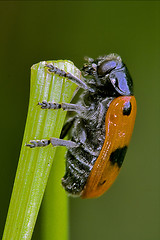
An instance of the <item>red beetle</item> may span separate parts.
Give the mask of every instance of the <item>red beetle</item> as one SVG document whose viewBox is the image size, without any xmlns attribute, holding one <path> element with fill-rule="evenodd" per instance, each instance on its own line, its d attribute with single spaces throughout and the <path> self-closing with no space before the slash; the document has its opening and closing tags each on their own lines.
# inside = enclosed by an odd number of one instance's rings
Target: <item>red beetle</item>
<svg viewBox="0 0 160 240">
<path fill-rule="evenodd" d="M 95 59 L 88 58 L 88 62 L 84 64 L 82 71 L 84 77 L 84 81 L 63 70 L 59 69 L 51 64 L 46 65 L 50 73 L 54 73 L 67 78 L 79 85 L 84 90 L 77 104 L 59 103 L 52 103 L 45 101 L 39 103 L 42 109 L 57 109 L 61 108 L 64 110 L 76 112 L 75 116 L 67 121 L 62 131 L 61 139 L 52 138 L 45 140 L 30 141 L 29 147 L 40 147 L 45 146 L 51 143 L 54 146 L 65 146 L 69 149 L 66 155 L 66 172 L 62 180 L 62 185 L 69 194 L 76 196 L 80 196 L 83 198 L 89 198 L 98 197 L 104 193 L 112 184 L 115 180 L 119 172 L 124 159 L 133 130 L 136 114 L 136 101 L 133 95 L 133 85 L 131 77 L 125 65 L 117 54 L 109 54 L 109 55 Z M 70 134 L 70 140 L 62 140 L 69 130 Z"/>
</svg>

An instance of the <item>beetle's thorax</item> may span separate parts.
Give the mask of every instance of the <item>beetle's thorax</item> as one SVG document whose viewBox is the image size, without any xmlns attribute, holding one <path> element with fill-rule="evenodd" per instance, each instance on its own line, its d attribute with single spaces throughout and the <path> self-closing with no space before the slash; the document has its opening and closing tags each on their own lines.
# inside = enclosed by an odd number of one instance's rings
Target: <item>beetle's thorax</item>
<svg viewBox="0 0 160 240">
<path fill-rule="evenodd" d="M 92 88 L 96 92 L 100 94 L 112 97 L 113 96 L 128 96 L 133 95 L 133 86 L 131 77 L 125 65 L 119 56 L 115 54 L 111 54 L 103 57 L 100 57 L 94 60 L 89 58 L 87 63 L 85 63 L 82 69 L 82 71 L 86 81 L 86 84 Z"/>
</svg>

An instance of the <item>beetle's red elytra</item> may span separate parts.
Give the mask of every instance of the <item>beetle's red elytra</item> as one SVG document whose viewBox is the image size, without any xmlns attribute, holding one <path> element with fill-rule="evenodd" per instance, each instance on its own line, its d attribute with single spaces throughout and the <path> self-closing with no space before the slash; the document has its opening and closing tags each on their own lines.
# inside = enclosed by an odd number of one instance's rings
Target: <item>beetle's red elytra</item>
<svg viewBox="0 0 160 240">
<path fill-rule="evenodd" d="M 51 74 L 57 74 L 67 78 L 75 83 L 84 90 L 76 104 L 60 103 L 51 103 L 46 100 L 39 104 L 42 109 L 61 109 L 68 111 L 72 111 L 76 113 L 73 117 L 69 119 L 63 127 L 60 139 L 52 138 L 48 140 L 31 140 L 27 146 L 32 148 L 46 146 L 51 143 L 54 146 L 66 146 L 68 149 L 66 156 L 66 172 L 62 180 L 62 185 L 69 194 L 75 196 L 81 196 L 82 199 L 100 197 L 113 183 L 118 175 L 126 153 L 133 131 L 137 110 L 135 97 L 133 95 L 133 83 L 130 75 L 125 65 L 122 61 L 120 56 L 116 54 L 110 54 L 96 59 L 88 58 L 82 69 L 82 73 L 84 77 L 84 81 L 63 70 L 59 69 L 51 64 L 47 64 L 46 66 Z M 62 140 L 68 132 L 71 140 Z"/>
<path fill-rule="evenodd" d="M 134 125 L 136 113 L 136 102 L 134 96 L 127 96 L 123 97 L 119 96 L 121 97 L 116 98 L 112 101 L 108 110 L 106 114 L 105 125 L 106 123 L 106 134 L 104 143 L 99 155 L 88 178 L 87 182 L 85 186 L 82 194 L 82 198 L 88 198 L 97 197 L 103 194 L 112 184 L 116 178 L 119 173 L 121 165 L 122 165 L 124 158 L 132 133 Z M 132 105 L 132 109 L 129 115 L 124 113 L 125 104 L 129 103 L 128 102 Z"/>
</svg>

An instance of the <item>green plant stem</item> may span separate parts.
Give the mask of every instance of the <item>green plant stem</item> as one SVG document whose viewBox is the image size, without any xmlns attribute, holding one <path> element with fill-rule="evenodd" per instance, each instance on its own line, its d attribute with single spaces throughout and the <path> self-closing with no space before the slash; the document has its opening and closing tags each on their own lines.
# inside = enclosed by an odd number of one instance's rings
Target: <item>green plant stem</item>
<svg viewBox="0 0 160 240">
<path fill-rule="evenodd" d="M 62 187 L 61 184 L 61 179 L 63 176 L 65 171 L 64 167 L 64 163 L 65 161 L 64 156 L 67 150 L 63 147 L 57 147 L 56 154 L 55 153 L 54 163 L 55 163 L 52 169 L 45 193 L 45 194 L 42 206 L 42 220 L 41 218 L 42 223 L 41 225 L 42 239 L 46 240 L 68 240 L 69 233 L 68 232 L 68 227 L 66 223 L 68 222 L 68 198 L 66 193 Z M 55 196 L 58 191 L 58 195 L 55 199 Z M 58 170 L 59 174 L 58 176 L 57 172 Z"/>
<path fill-rule="evenodd" d="M 51 168 L 56 149 L 50 145 L 43 148 L 35 148 L 31 149 L 25 146 L 30 140 L 41 139 L 48 139 L 51 137 L 59 137 L 65 118 L 66 112 L 62 110 L 46 110 L 39 108 L 41 107 L 36 104 L 45 100 L 52 102 L 70 102 L 77 85 L 55 74 L 48 73 L 44 62 L 40 62 L 40 63 L 33 65 L 31 69 L 31 87 L 29 107 L 27 119 L 23 141 L 14 185 L 7 217 L 3 238 L 3 240 L 12 240 L 31 239 L 32 234 L 42 199 Z M 80 71 L 69 61 L 52 61 L 54 65 L 79 77 L 80 77 Z M 55 200 L 61 198 L 62 204 L 63 202 L 66 209 L 67 207 L 67 199 L 65 195 L 59 197 L 59 191 L 55 191 L 54 196 Z M 67 222 L 67 218 L 64 218 L 64 222 L 62 223 L 57 222 L 56 228 L 62 229 L 63 223 L 66 227 Z M 58 214 L 59 209 L 53 213 L 53 218 L 56 218 L 56 214 Z M 57 178 L 60 178 L 59 171 L 56 171 Z M 55 186 L 53 185 L 53 190 L 58 185 L 55 181 Z M 55 239 L 53 235 L 51 239 Z M 56 238 L 57 240 L 61 238 Z M 63 212 L 61 212 L 62 216 Z"/>
</svg>

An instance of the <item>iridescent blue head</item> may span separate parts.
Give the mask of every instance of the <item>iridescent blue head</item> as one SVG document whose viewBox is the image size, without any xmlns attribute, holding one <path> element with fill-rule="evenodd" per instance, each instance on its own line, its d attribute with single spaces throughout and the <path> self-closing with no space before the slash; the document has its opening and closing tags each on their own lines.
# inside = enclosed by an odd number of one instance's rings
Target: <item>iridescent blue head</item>
<svg viewBox="0 0 160 240">
<path fill-rule="evenodd" d="M 130 75 L 127 68 L 123 62 L 120 56 L 116 54 L 109 54 L 109 55 L 95 59 L 96 60 L 89 58 L 87 59 L 88 63 L 84 64 L 82 71 L 86 77 L 88 84 L 92 86 L 92 88 L 100 89 L 104 91 L 106 90 L 109 95 L 113 96 L 117 95 L 121 95 L 128 96 L 133 95 L 133 83 Z"/>
</svg>

